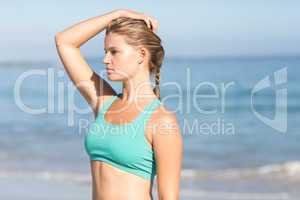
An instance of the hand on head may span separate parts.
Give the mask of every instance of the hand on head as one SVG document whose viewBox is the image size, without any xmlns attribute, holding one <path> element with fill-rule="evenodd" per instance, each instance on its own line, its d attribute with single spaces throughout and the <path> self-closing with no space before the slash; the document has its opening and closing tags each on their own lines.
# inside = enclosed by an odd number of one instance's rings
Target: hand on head
<svg viewBox="0 0 300 200">
<path fill-rule="evenodd" d="M 147 15 L 143 13 L 137 12 L 132 10 L 124 9 L 120 9 L 122 10 L 118 10 L 118 11 L 122 17 L 126 17 L 136 19 L 140 19 L 145 21 L 148 27 L 149 28 L 154 32 L 156 32 L 158 28 L 158 22 L 154 17 Z"/>
</svg>

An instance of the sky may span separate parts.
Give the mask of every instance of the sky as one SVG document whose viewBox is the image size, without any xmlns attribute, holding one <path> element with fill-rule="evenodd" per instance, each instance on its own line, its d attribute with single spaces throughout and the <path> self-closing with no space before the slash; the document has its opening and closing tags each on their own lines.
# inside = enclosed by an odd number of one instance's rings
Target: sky
<svg viewBox="0 0 300 200">
<path fill-rule="evenodd" d="M 99 1 L 93 0 L 85 1 L 29 0 L 25 1 L 17 0 L 1 2 L 0 23 L 0 45 L 0 61 L 45 60 L 57 59 L 57 54 L 55 48 L 54 38 L 56 33 L 78 22 L 95 16 L 102 15 L 113 10 L 123 8 L 145 13 L 155 17 L 159 22 L 160 26 L 158 32 L 166 52 L 166 56 L 200 57 L 204 56 L 239 56 L 300 55 L 300 11 L 300 1 L 294 0 L 214 0 L 180 1 L 130 1 L 126 0 L 118 1 Z M 103 32 L 87 42 L 81 49 L 84 55 L 90 57 L 95 57 L 103 55 Z"/>
</svg>

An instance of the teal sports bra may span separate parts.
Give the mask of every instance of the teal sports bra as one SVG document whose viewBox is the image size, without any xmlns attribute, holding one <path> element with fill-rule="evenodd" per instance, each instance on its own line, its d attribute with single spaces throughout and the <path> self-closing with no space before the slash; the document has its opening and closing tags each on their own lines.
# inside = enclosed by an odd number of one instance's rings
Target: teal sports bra
<svg viewBox="0 0 300 200">
<path fill-rule="evenodd" d="M 90 126 L 84 140 L 85 149 L 91 160 L 97 160 L 105 162 L 124 171 L 138 176 L 151 181 L 156 176 L 156 164 L 153 150 L 150 144 L 145 137 L 145 127 L 148 120 L 153 112 L 161 103 L 160 99 L 155 99 L 145 106 L 142 112 L 131 122 L 123 124 L 114 124 L 106 121 L 104 117 L 106 112 L 114 101 L 119 97 L 115 95 L 104 102 L 94 122 Z"/>
</svg>

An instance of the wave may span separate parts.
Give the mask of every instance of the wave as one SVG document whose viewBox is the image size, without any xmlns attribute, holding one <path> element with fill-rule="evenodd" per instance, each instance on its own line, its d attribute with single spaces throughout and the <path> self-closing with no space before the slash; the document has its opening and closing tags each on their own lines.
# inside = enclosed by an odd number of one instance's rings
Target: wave
<svg viewBox="0 0 300 200">
<path fill-rule="evenodd" d="M 90 175 L 88 174 L 80 173 L 64 172 L 44 171 L 26 171 L 18 170 L 20 171 L 5 170 L 1 170 L 0 173 L 0 177 L 28 177 L 41 179 L 46 180 L 64 181 L 68 181 L 82 183 L 89 183 L 90 181 Z"/>
<path fill-rule="evenodd" d="M 186 169 L 182 171 L 183 177 L 188 178 L 203 178 L 207 177 L 212 178 L 236 178 L 261 177 L 269 177 L 269 176 L 273 177 L 277 176 L 278 177 L 291 178 L 295 179 L 300 180 L 300 161 L 290 161 L 285 163 L 265 165 L 263 166 L 252 168 L 236 168 L 220 170 L 202 170 Z"/>
<path fill-rule="evenodd" d="M 187 179 L 191 178 L 196 179 L 210 178 L 215 179 L 228 179 L 256 177 L 266 177 L 270 176 L 274 178 L 277 174 L 278 177 L 291 178 L 295 179 L 300 180 L 300 161 L 291 161 L 284 163 L 267 165 L 254 168 L 236 168 L 220 170 L 209 170 L 187 169 L 183 169 L 181 173 L 183 179 Z M 49 180 L 68 181 L 72 181 L 82 183 L 89 183 L 91 179 L 91 175 L 86 173 L 71 172 L 63 171 L 58 172 L 46 170 L 42 171 L 7 170 L 3 169 L 0 172 L 0 177 L 22 177 L 26 176 L 34 178 Z"/>
</svg>

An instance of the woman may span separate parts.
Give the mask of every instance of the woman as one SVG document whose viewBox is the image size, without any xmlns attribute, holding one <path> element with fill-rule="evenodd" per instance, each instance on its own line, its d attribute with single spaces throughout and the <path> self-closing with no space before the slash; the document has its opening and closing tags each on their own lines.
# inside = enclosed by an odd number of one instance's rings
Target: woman
<svg viewBox="0 0 300 200">
<path fill-rule="evenodd" d="M 147 200 L 152 199 L 152 189 L 154 177 L 157 176 L 157 187 L 159 200 L 175 200 L 179 199 L 180 176 L 183 144 L 179 126 L 175 114 L 167 110 L 161 103 L 159 90 L 160 68 L 163 60 L 164 50 L 159 37 L 154 33 L 158 27 L 157 20 L 144 14 L 129 10 L 120 9 L 83 21 L 56 34 L 56 46 L 61 60 L 70 78 L 91 107 L 95 117 L 95 122 L 91 125 L 85 140 L 85 146 L 90 158 L 93 200 Z M 80 52 L 79 47 L 104 29 L 106 29 L 104 45 L 105 55 L 103 61 L 106 67 L 108 78 L 112 81 L 121 81 L 123 85 L 122 92 L 119 94 L 87 64 Z M 150 74 L 155 74 L 155 89 L 151 87 Z"/>
</svg>

